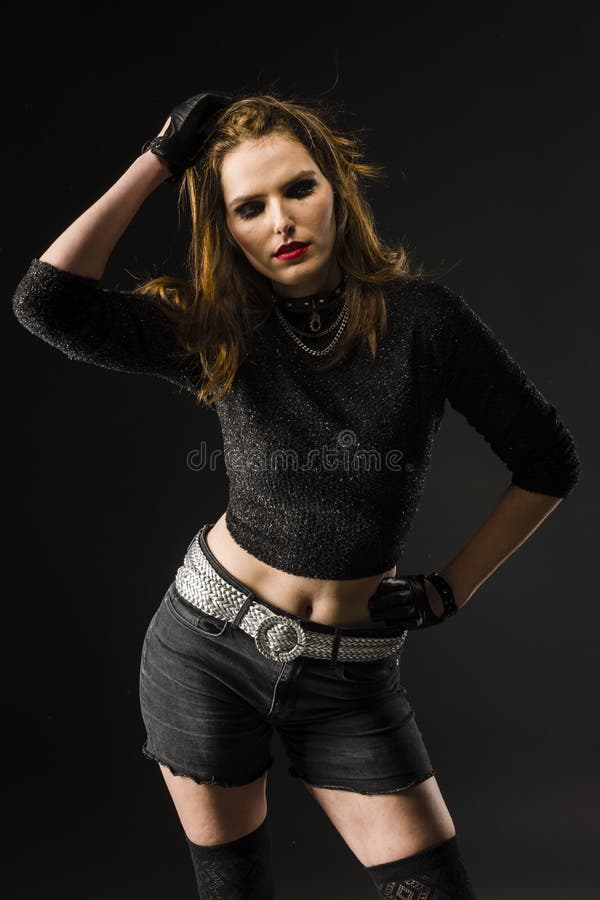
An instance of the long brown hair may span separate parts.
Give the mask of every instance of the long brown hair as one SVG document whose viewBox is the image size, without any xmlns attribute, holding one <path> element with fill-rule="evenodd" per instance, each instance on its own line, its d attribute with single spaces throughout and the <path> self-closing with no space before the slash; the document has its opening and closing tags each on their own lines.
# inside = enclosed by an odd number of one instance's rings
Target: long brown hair
<svg viewBox="0 0 600 900">
<path fill-rule="evenodd" d="M 195 164 L 186 171 L 179 190 L 178 209 L 188 203 L 191 223 L 191 238 L 188 251 L 189 281 L 170 276 L 153 277 L 132 289 L 159 304 L 174 324 L 183 357 L 197 356 L 204 376 L 198 386 L 197 401 L 211 404 L 229 390 L 237 370 L 248 352 L 250 335 L 272 312 L 271 282 L 250 264 L 229 232 L 220 181 L 220 168 L 224 156 L 245 140 L 261 138 L 272 133 L 283 133 L 302 143 L 333 187 L 336 230 L 334 253 L 341 270 L 346 274 L 349 315 L 345 336 L 324 363 L 324 369 L 336 365 L 362 336 L 367 339 L 373 358 L 377 351 L 377 326 L 382 332 L 387 325 L 384 285 L 398 279 L 415 279 L 423 276 L 423 266 L 413 266 L 409 254 L 402 243 L 392 247 L 379 236 L 365 191 L 365 180 L 382 178 L 383 167 L 364 162 L 364 143 L 356 130 L 349 134 L 333 127 L 327 123 L 329 112 L 321 101 L 282 100 L 270 92 L 237 99 L 217 117 L 209 142 Z"/>
</svg>

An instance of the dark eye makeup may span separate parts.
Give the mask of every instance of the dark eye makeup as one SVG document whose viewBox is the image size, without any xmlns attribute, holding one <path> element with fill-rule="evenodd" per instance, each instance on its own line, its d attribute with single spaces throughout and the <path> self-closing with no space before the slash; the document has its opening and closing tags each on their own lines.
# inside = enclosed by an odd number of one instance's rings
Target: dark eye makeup
<svg viewBox="0 0 600 900">
<path fill-rule="evenodd" d="M 311 194 L 314 190 L 317 182 L 313 179 L 302 179 L 297 182 L 288 189 L 286 196 L 295 197 L 300 199 Z M 258 201 L 251 201 L 243 204 L 236 208 L 235 212 L 243 219 L 253 218 L 259 211 L 263 204 Z"/>
</svg>

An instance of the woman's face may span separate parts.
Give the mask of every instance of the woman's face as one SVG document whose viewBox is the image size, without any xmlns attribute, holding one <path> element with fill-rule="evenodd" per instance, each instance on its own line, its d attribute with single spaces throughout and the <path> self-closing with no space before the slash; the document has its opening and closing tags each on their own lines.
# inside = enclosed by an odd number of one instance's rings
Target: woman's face
<svg viewBox="0 0 600 900">
<path fill-rule="evenodd" d="M 260 139 L 245 141 L 223 157 L 220 176 L 227 222 L 231 235 L 253 267 L 270 280 L 274 291 L 280 296 L 297 297 L 334 289 L 341 278 L 341 271 L 333 255 L 336 228 L 332 187 L 304 146 L 288 135 L 275 133 Z M 276 255 L 281 245 L 294 241 L 309 244 L 306 251 L 292 258 L 282 258 Z"/>
</svg>

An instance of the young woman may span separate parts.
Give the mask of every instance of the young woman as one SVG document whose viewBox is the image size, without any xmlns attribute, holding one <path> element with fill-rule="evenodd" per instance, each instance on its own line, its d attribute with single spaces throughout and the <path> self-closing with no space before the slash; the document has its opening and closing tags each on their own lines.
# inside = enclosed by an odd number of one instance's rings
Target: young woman
<svg viewBox="0 0 600 900">
<path fill-rule="evenodd" d="M 391 248 L 379 237 L 362 186 L 379 169 L 364 162 L 359 138 L 337 131 L 320 108 L 267 95 L 239 97 L 209 91 L 190 98 L 172 110 L 162 130 L 110 189 L 76 220 L 26 271 L 14 294 L 13 311 L 25 327 L 72 358 L 117 370 L 166 378 L 216 410 L 221 424 L 230 489 L 227 508 L 216 522 L 203 524 L 193 538 L 144 635 L 140 674 L 141 711 L 148 735 L 141 752 L 158 763 L 185 833 L 201 898 L 273 898 L 266 798 L 272 732 L 276 728 L 290 757 L 290 774 L 301 778 L 372 878 L 381 897 L 471 898 L 475 896 L 458 845 L 456 833 L 399 671 L 407 631 L 439 624 L 458 611 L 576 485 L 579 463 L 573 439 L 561 419 L 486 324 L 460 295 L 412 266 L 403 247 Z M 497 507 L 466 546 L 439 573 L 400 575 L 396 567 L 418 505 L 446 398 L 485 439 L 513 476 Z M 192 227 L 187 281 L 161 276 L 127 291 L 99 287 L 111 251 L 147 196 L 164 181 L 180 185 L 179 200 L 188 202 Z"/>
</svg>

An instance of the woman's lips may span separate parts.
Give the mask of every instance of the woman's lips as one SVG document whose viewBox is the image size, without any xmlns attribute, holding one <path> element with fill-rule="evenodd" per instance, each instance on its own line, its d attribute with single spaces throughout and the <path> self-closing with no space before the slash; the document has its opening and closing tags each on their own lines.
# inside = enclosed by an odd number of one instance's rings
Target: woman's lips
<svg viewBox="0 0 600 900">
<path fill-rule="evenodd" d="M 305 253 L 309 248 L 310 244 L 306 244 L 296 248 L 288 252 L 284 252 L 276 254 L 276 258 L 284 260 L 287 260 L 295 258 Z"/>
</svg>

